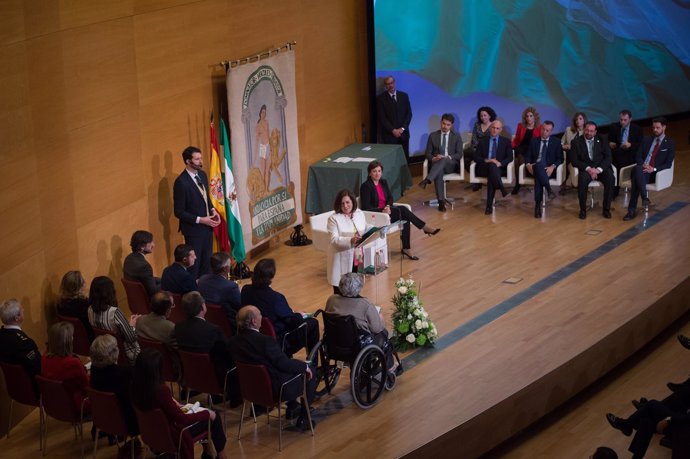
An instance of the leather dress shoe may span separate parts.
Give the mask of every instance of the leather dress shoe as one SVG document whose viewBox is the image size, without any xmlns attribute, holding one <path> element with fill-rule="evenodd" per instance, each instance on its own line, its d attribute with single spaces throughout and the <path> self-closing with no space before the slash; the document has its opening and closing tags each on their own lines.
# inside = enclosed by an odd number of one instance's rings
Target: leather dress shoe
<svg viewBox="0 0 690 459">
<path fill-rule="evenodd" d="M 686 387 L 686 384 L 684 383 L 677 383 L 669 382 L 668 384 L 667 382 L 667 386 L 672 392 L 676 392 Z"/>
<path fill-rule="evenodd" d="M 648 401 L 649 400 L 644 397 L 643 397 L 638 400 L 632 400 L 632 403 L 635 408 L 639 410 L 642 406 L 648 402 Z"/>
<path fill-rule="evenodd" d="M 427 185 L 431 183 L 431 182 L 426 179 L 423 179 L 418 185 L 420 188 L 425 189 Z"/>
<path fill-rule="evenodd" d="M 487 207 L 485 210 L 485 215 L 491 215 L 493 212 L 493 208 L 491 207 Z"/>
<path fill-rule="evenodd" d="M 519 193 L 520 189 L 520 185 L 516 185 L 512 190 L 511 193 L 513 195 L 517 195 Z"/>
<path fill-rule="evenodd" d="M 537 218 L 541 218 L 542 216 L 542 211 L 541 204 L 537 204 L 536 208 L 535 206 L 534 217 Z"/>
<path fill-rule="evenodd" d="M 308 420 L 306 417 L 301 416 L 297 419 L 296 424 L 295 424 L 297 428 L 303 432 L 310 430 L 310 428 Z M 311 424 L 311 428 L 313 428 L 316 426 L 316 422 L 312 419 Z"/>
<path fill-rule="evenodd" d="M 649 209 L 648 208 L 650 205 L 650 200 L 646 197 L 642 199 L 642 204 L 645 209 Z"/>
<path fill-rule="evenodd" d="M 472 185 L 472 191 L 475 192 L 480 190 L 481 188 L 481 184 L 477 183 L 476 183 Z"/>
<path fill-rule="evenodd" d="M 438 204 L 438 211 L 442 212 L 446 212 L 446 205 L 445 200 L 440 200 Z"/>
<path fill-rule="evenodd" d="M 551 200 L 555 199 L 557 196 L 553 191 L 549 191 L 548 194 L 548 198 Z"/>
<path fill-rule="evenodd" d="M 606 418 L 610 425 L 616 429 L 621 431 L 625 436 L 630 436 L 632 433 L 632 428 L 628 425 L 626 420 L 616 416 L 611 413 L 607 413 Z"/>
<path fill-rule="evenodd" d="M 586 210 L 580 210 L 579 215 L 579 219 L 586 219 L 587 215 L 587 214 Z"/>
<path fill-rule="evenodd" d="M 681 334 L 682 335 L 678 335 L 678 339 L 680 343 L 684 348 L 689 349 L 690 349 L 690 338 L 686 336 Z"/>
<path fill-rule="evenodd" d="M 636 216 L 636 211 L 634 210 L 628 210 L 628 211 L 624 217 L 623 218 L 624 221 L 628 221 L 634 219 Z"/>
<path fill-rule="evenodd" d="M 603 210 L 602 214 L 604 218 L 609 219 L 613 218 L 612 217 L 610 210 Z"/>
</svg>

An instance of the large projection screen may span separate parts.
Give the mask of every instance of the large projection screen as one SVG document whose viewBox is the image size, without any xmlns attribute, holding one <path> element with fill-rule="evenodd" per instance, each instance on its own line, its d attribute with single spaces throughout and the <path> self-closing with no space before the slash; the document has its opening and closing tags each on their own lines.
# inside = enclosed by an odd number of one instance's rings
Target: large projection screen
<svg viewBox="0 0 690 459">
<path fill-rule="evenodd" d="M 543 119 L 556 122 L 555 132 L 563 132 L 575 111 L 584 111 L 591 120 L 601 124 L 616 121 L 620 109 L 631 109 L 634 119 L 685 112 L 690 108 L 690 0 L 424 0 L 373 0 L 376 93 L 382 91 L 383 76 L 394 75 L 398 89 L 409 93 L 412 109 L 410 155 L 422 155 L 429 132 L 439 128 L 440 115 L 446 111 L 456 116 L 455 131 L 469 133 L 475 121 L 477 108 L 484 105 L 491 106 L 505 123 L 504 134 L 513 135 L 524 107 L 535 106 Z"/>
</svg>

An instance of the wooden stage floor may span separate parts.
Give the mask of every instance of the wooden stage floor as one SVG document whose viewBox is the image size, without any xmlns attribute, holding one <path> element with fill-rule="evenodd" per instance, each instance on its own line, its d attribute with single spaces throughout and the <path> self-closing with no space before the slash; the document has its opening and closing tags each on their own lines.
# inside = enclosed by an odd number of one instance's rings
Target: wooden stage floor
<svg viewBox="0 0 690 459">
<path fill-rule="evenodd" d="M 533 218 L 533 194 L 524 190 L 510 202 L 502 203 L 491 217 L 483 215 L 485 190 L 473 192 L 462 183 L 450 183 L 447 193 L 460 198 L 446 214 L 420 204 L 434 192 L 412 188 L 401 201 L 410 203 L 418 216 L 443 230 L 436 237 L 426 237 L 413 228 L 413 248 L 422 260 L 402 262 L 402 277 L 412 276 L 421 286 L 421 299 L 441 334 L 436 347 L 405 354 L 405 371 L 394 390 L 384 394 L 379 405 L 364 412 L 350 400 L 347 369 L 333 394 L 316 402 L 316 436 L 286 431 L 282 457 L 427 457 L 433 455 L 475 457 L 484 454 L 577 394 L 623 361 L 687 311 L 690 286 L 690 168 L 687 152 L 677 152 L 674 187 L 651 196 L 654 205 L 646 218 L 643 212 L 636 220 L 624 223 L 625 198 L 622 194 L 614 201 L 613 220 L 603 219 L 599 203 L 584 221 L 577 219 L 578 207 L 575 190 L 548 203 L 541 221 Z M 330 291 L 325 278 L 325 255 L 311 247 L 293 248 L 283 245 L 284 237 L 270 246 L 263 256 L 276 258 L 278 272 L 273 288 L 284 293 L 294 309 L 312 312 L 324 305 Z M 276 457 L 277 453 L 277 427 L 267 427 L 263 417 L 256 426 L 246 423 L 241 442 L 236 441 L 238 414 L 229 414 L 228 457 Z M 393 284 L 400 274 L 400 257 L 394 249 L 389 270 L 367 279 L 363 294 L 382 306 L 388 319 L 392 310 Z M 49 457 L 72 457 L 78 450 L 68 427 L 52 420 L 49 430 Z M 37 419 L 35 412 L 15 429 L 10 440 L 0 440 L 0 450 L 9 451 L 33 446 Z M 113 448 L 99 448 L 100 457 L 114 457 Z M 400 247 L 391 236 L 391 248 Z"/>
</svg>

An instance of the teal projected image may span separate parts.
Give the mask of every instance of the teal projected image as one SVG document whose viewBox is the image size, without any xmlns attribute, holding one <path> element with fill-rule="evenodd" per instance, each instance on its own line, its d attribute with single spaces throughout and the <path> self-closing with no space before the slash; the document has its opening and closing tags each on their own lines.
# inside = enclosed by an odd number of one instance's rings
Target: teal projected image
<svg viewBox="0 0 690 459">
<path fill-rule="evenodd" d="M 398 89 L 409 93 L 413 114 L 411 126 L 410 154 L 421 153 L 430 130 L 437 130 L 441 113 L 448 112 L 456 114 L 456 131 L 471 131 L 478 107 L 489 104 L 504 121 L 509 135 L 513 133 L 524 108 L 530 104 L 538 108 L 542 120 L 551 119 L 556 123 L 555 132 L 564 131 L 575 111 L 584 111 L 590 119 L 601 124 L 616 121 L 619 110 L 627 107 L 637 119 L 688 111 L 690 107 L 690 1 L 556 0 L 477 1 L 467 0 L 426 1 L 400 0 L 374 0 L 376 76 L 394 75 Z"/>
</svg>

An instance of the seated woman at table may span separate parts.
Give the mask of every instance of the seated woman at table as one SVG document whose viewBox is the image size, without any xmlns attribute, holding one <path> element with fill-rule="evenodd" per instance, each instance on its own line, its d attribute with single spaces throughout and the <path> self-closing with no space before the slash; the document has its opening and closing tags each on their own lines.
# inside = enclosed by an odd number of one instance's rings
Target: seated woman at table
<svg viewBox="0 0 690 459">
<path fill-rule="evenodd" d="M 437 234 L 440 230 L 439 228 L 433 228 L 427 225 L 406 207 L 394 205 L 392 196 L 386 180 L 382 178 L 383 165 L 378 161 L 374 160 L 368 166 L 368 179 L 360 186 L 360 200 L 362 210 L 380 212 L 388 214 L 392 223 L 402 220 L 406 221 L 402 230 L 402 255 L 412 260 L 420 259 L 410 251 L 410 222 L 429 236 Z"/>
<path fill-rule="evenodd" d="M 284 295 L 272 289 L 271 285 L 276 273 L 276 265 L 274 259 L 268 258 L 259 260 L 255 266 L 252 276 L 252 283 L 244 286 L 241 291 L 241 298 L 242 306 L 251 305 L 256 306 L 260 311 L 262 315 L 270 320 L 275 330 L 279 344 L 282 345 L 285 334 L 297 329 L 302 323 L 306 323 L 306 344 L 304 330 L 299 330 L 292 333 L 286 338 L 284 352 L 290 356 L 306 346 L 308 354 L 319 340 L 319 321 L 311 317 L 304 318 L 303 313 L 293 311 Z"/>
</svg>

